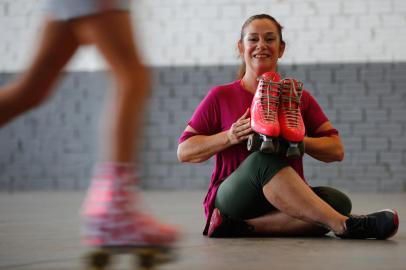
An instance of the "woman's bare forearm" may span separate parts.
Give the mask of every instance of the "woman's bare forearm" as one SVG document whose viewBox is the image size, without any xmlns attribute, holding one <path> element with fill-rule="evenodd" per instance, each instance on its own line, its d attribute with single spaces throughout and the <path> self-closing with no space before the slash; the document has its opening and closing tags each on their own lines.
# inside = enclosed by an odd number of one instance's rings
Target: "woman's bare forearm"
<svg viewBox="0 0 406 270">
<path fill-rule="evenodd" d="M 217 134 L 209 136 L 201 135 L 196 135 L 179 144 L 177 154 L 179 161 L 183 162 L 187 162 L 196 163 L 205 161 L 212 157 L 215 154 L 225 149 L 232 145 L 227 135 L 227 131 L 224 131 Z"/>
<path fill-rule="evenodd" d="M 344 157 L 344 148 L 339 136 L 328 136 L 324 137 L 315 138 L 309 137 L 305 137 L 304 141 L 305 145 L 305 152 L 314 158 L 321 161 L 327 162 L 342 161 Z"/>
</svg>

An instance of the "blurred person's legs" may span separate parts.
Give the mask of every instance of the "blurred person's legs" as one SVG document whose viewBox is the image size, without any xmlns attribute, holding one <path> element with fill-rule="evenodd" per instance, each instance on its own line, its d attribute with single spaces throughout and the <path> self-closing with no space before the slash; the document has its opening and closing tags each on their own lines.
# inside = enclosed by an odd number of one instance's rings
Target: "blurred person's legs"
<svg viewBox="0 0 406 270">
<path fill-rule="evenodd" d="M 141 64 L 133 38 L 130 13 L 123 11 L 113 11 L 75 20 L 71 24 L 73 30 L 80 40 L 94 44 L 106 59 L 116 83 L 116 89 L 109 105 L 106 116 L 105 137 L 105 153 L 101 162 L 96 165 L 91 185 L 84 206 L 85 228 L 85 239 L 87 243 L 100 245 L 131 244 L 169 244 L 175 241 L 177 237 L 176 228 L 160 223 L 140 208 L 140 200 L 138 192 L 133 192 L 132 187 L 138 182 L 135 165 L 135 147 L 142 129 L 140 124 L 144 105 L 148 93 L 149 83 L 148 72 L 145 67 Z"/>
<path fill-rule="evenodd" d="M 65 22 L 46 19 L 40 40 L 39 39 L 38 47 L 31 63 L 25 72 L 13 82 L 5 86 L 0 87 L 0 126 L 1 126 L 23 113 L 41 104 L 51 94 L 53 87 L 59 76 L 61 71 L 79 46 L 79 44 L 69 25 Z"/>
<path fill-rule="evenodd" d="M 135 151 L 136 143 L 142 132 L 142 128 L 140 124 L 143 114 L 145 102 L 149 92 L 149 72 L 144 66 L 139 58 L 136 46 L 134 42 L 131 21 L 130 13 L 126 11 L 111 11 L 100 14 L 89 16 L 70 21 L 70 24 L 73 32 L 82 43 L 94 44 L 105 59 L 111 69 L 111 73 L 115 82 L 115 89 L 108 97 L 108 108 L 104 115 L 105 126 L 103 128 L 104 138 L 102 161 L 111 161 L 125 163 L 132 163 L 135 159 Z"/>
<path fill-rule="evenodd" d="M 110 10 L 97 14 L 66 20 L 47 19 L 39 46 L 32 62 L 27 71 L 14 82 L 0 89 L 0 125 L 4 124 L 21 114 L 40 104 L 50 95 L 61 71 L 79 46 L 85 44 L 94 44 L 104 57 L 111 68 L 112 75 L 116 83 L 116 89 L 109 103 L 109 107 L 105 116 L 105 126 L 103 140 L 104 153 L 100 162 L 95 166 L 94 173 L 83 209 L 85 220 L 85 239 L 87 243 L 99 245 L 120 244 L 169 244 L 175 241 L 178 236 L 177 230 L 173 227 L 159 222 L 135 205 L 141 205 L 139 195 L 132 189 L 138 181 L 136 174 L 135 161 L 135 147 L 141 132 L 140 122 L 145 101 L 148 94 L 148 73 L 145 67 L 141 64 L 133 38 L 130 15 L 129 11 Z"/>
</svg>

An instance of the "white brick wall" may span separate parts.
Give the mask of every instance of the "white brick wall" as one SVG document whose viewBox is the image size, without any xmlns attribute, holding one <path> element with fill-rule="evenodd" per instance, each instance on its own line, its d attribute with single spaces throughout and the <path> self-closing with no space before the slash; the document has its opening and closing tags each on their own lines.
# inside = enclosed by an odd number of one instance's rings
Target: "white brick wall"
<svg viewBox="0 0 406 270">
<path fill-rule="evenodd" d="M 284 34 L 288 46 L 282 62 L 287 64 L 296 63 L 355 62 L 400 62 L 406 59 L 406 0 L 337 0 L 333 1 L 321 0 L 187 0 L 138 0 L 133 3 L 137 39 L 146 63 L 153 66 L 182 65 L 234 64 L 238 62 L 236 44 L 243 21 L 251 15 L 258 13 L 268 13 L 277 18 L 284 27 Z M 41 13 L 36 6 L 41 0 L 0 0 L 0 72 L 21 70 L 28 62 L 35 47 L 32 42 L 40 32 Z M 103 62 L 94 49 L 84 48 L 69 65 L 71 70 L 96 70 L 104 67 Z"/>
</svg>

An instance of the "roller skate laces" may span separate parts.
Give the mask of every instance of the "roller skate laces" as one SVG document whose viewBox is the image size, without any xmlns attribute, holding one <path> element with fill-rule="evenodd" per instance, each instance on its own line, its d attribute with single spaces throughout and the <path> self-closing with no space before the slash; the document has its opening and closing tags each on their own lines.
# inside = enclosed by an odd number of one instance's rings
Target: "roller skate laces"
<svg viewBox="0 0 406 270">
<path fill-rule="evenodd" d="M 280 78 L 279 74 L 274 72 L 268 72 L 259 77 L 259 83 L 252 103 L 250 112 L 251 116 L 251 126 L 255 133 L 248 140 L 247 146 L 249 151 L 254 151 L 259 149 L 264 152 L 273 153 L 276 149 L 273 139 L 279 136 L 280 132 L 280 127 L 278 119 L 278 110 L 280 98 L 279 82 Z"/>
<path fill-rule="evenodd" d="M 258 109 L 260 117 L 264 124 L 265 125 L 271 125 L 273 132 L 268 132 L 273 136 L 277 136 L 279 133 L 278 112 L 279 100 L 280 92 L 278 88 L 277 89 L 278 84 L 274 82 L 276 75 L 274 74 L 265 73 L 261 77 L 257 91 L 259 93 L 257 101 L 259 104 Z"/>
<path fill-rule="evenodd" d="M 96 166 L 88 193 L 82 208 L 83 227 L 82 230 L 84 243 L 91 246 L 102 246 L 123 245 L 132 246 L 169 245 L 173 244 L 178 238 L 178 231 L 172 226 L 158 222 L 155 218 L 146 213 L 145 207 L 143 207 L 139 192 L 135 191 L 135 186 L 137 179 L 135 175 L 133 166 L 113 163 L 104 163 Z"/>
<path fill-rule="evenodd" d="M 281 137 L 287 141 L 288 147 L 286 152 L 286 156 L 289 157 L 295 156 L 298 157 L 304 155 L 304 144 L 303 142 L 305 131 L 304 123 L 300 111 L 300 102 L 303 90 L 303 84 L 293 79 L 283 79 L 280 84 L 281 94 L 280 98 L 281 100 L 279 107 L 279 120 L 281 132 Z"/>
<path fill-rule="evenodd" d="M 299 142 L 303 140 L 305 132 L 303 120 L 300 113 L 300 101 L 302 94 L 303 84 L 293 79 L 285 79 L 281 81 L 281 103 L 279 107 L 279 122 L 281 126 L 281 136 L 285 138 L 286 140 L 294 142 Z"/>
</svg>

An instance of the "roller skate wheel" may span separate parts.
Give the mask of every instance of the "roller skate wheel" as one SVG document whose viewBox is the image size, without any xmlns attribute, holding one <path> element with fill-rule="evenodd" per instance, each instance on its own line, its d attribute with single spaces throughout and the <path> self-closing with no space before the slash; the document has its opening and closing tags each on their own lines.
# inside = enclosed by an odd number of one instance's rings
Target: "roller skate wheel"
<svg viewBox="0 0 406 270">
<path fill-rule="evenodd" d="M 271 154 L 276 152 L 275 146 L 273 142 L 274 141 L 263 141 L 261 145 L 261 149 L 260 147 L 261 152 L 265 153 L 269 153 Z"/>
<path fill-rule="evenodd" d="M 145 248 L 141 248 L 136 251 L 135 256 L 136 261 L 137 269 L 144 270 L 152 270 L 157 268 L 157 266 L 174 261 L 177 259 L 174 253 L 169 249 Z"/>
<path fill-rule="evenodd" d="M 89 253 L 85 258 L 85 262 L 88 270 L 104 270 L 110 263 L 110 258 L 111 258 L 110 254 L 106 251 L 98 250 L 100 251 L 96 251 Z"/>
<path fill-rule="evenodd" d="M 261 146 L 261 138 L 258 134 L 254 133 L 254 134 L 249 135 L 247 142 L 247 150 L 251 152 L 257 151 L 260 150 Z"/>
<path fill-rule="evenodd" d="M 301 156 L 301 152 L 299 148 L 300 147 L 289 147 L 287 150 L 286 156 L 288 157 Z"/>
<path fill-rule="evenodd" d="M 138 265 L 138 269 L 143 270 L 150 270 L 154 269 L 157 264 L 158 264 L 156 256 L 157 255 L 157 251 L 152 250 L 148 249 L 141 249 L 137 251 Z"/>
<path fill-rule="evenodd" d="M 303 141 L 301 143 L 300 141 L 298 148 L 299 146 L 300 151 L 300 155 L 303 156 L 305 152 L 305 145 Z"/>
</svg>

